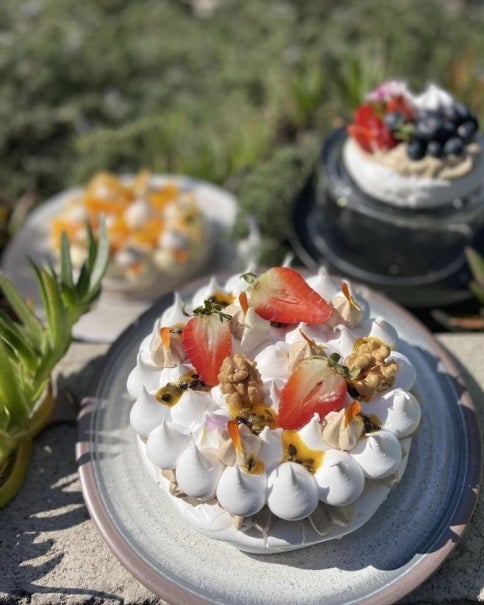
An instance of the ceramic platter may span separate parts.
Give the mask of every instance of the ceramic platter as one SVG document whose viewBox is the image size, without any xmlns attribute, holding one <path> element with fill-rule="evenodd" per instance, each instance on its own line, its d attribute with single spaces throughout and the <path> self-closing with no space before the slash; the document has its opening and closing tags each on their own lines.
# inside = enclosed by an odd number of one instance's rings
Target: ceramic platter
<svg viewBox="0 0 484 605">
<path fill-rule="evenodd" d="M 14 282 L 22 294 L 38 303 L 39 295 L 33 271 L 28 261 L 29 256 L 38 264 L 54 262 L 49 245 L 50 227 L 52 220 L 67 203 L 83 191 L 79 188 L 65 191 L 43 203 L 31 213 L 21 228 L 10 241 L 2 256 L 1 268 Z M 199 275 L 228 269 L 235 261 L 236 251 L 228 236 L 235 220 L 237 211 L 237 201 L 231 193 L 212 184 L 186 177 L 174 175 L 154 175 L 150 178 L 156 186 L 168 181 L 177 183 L 179 187 L 193 192 L 196 200 L 209 222 L 212 229 L 213 250 L 209 258 L 199 270 Z M 133 320 L 152 305 L 153 299 L 124 298 L 104 291 L 91 311 L 83 316 L 73 328 L 73 334 L 75 338 L 92 342 L 112 342 Z M 160 280 L 160 288 L 156 298 L 178 287 L 181 278 Z"/>
<path fill-rule="evenodd" d="M 84 497 L 95 524 L 112 550 L 130 572 L 156 594 L 174 604 L 225 604 L 292 605 L 297 602 L 313 605 L 327 603 L 334 605 L 364 604 L 380 605 L 394 603 L 417 587 L 445 560 L 463 534 L 476 502 L 480 482 L 481 460 L 479 433 L 474 406 L 450 359 L 426 329 L 404 310 L 380 295 L 361 289 L 363 295 L 369 300 L 373 315 L 384 315 L 398 330 L 403 342 L 399 349 L 410 358 L 418 371 L 416 390 L 422 402 L 424 418 L 421 428 L 414 438 L 406 474 L 400 484 L 366 525 L 346 537 L 288 553 L 268 555 L 250 555 L 200 535 L 179 517 L 170 501 L 151 479 L 142 464 L 134 433 L 129 426 L 130 401 L 125 386 L 141 340 L 150 332 L 154 321 L 172 301 L 171 294 L 162 298 L 123 333 L 110 349 L 103 369 L 80 416 L 80 430 L 77 454 Z"/>
</svg>

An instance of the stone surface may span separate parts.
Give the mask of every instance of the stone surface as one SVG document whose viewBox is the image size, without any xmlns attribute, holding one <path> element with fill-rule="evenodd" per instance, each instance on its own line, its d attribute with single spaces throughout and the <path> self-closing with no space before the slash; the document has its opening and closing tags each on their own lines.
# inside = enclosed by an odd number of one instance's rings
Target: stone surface
<svg viewBox="0 0 484 605">
<path fill-rule="evenodd" d="M 79 343 L 74 343 L 58 370 L 56 378 L 58 404 L 53 424 L 40 435 L 36 442 L 32 462 L 24 485 L 20 493 L 0 514 L 0 559 L 3 563 L 0 578 L 0 602 L 39 605 L 50 603 L 75 604 L 87 603 L 126 604 L 164 603 L 130 574 L 113 555 L 90 519 L 84 503 L 75 460 L 74 447 L 77 436 L 76 416 L 79 400 L 89 392 L 87 386 L 101 365 L 107 346 Z M 401 602 L 410 605 L 427 605 L 439 603 L 463 604 L 484 601 L 484 544 L 483 493 L 464 538 L 441 568 L 419 588 Z M 453 357 L 479 411 L 481 430 L 484 426 L 483 394 L 484 384 L 484 334 L 470 335 L 446 334 L 436 336 Z"/>
</svg>

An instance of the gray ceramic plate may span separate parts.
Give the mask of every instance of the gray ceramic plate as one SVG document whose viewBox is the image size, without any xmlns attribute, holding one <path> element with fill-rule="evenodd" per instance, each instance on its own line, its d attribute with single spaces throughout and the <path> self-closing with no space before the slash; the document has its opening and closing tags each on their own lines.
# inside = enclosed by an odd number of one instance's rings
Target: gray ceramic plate
<svg viewBox="0 0 484 605">
<path fill-rule="evenodd" d="M 80 417 L 80 434 L 77 451 L 82 486 L 89 511 L 102 536 L 127 569 L 156 594 L 175 604 L 201 603 L 279 605 L 331 603 L 337 605 L 362 603 L 376 605 L 396 602 L 414 589 L 439 567 L 453 549 L 464 532 L 476 502 L 480 479 L 481 461 L 479 432 L 474 407 L 449 358 L 426 329 L 404 310 L 379 295 L 363 290 L 375 315 L 383 315 L 397 327 L 403 341 L 402 352 L 410 358 L 418 370 L 417 389 L 423 403 L 424 422 L 414 439 L 406 473 L 401 483 L 367 524 L 347 537 L 289 553 L 260 556 L 245 554 L 227 545 L 200 535 L 179 518 L 166 496 L 155 486 L 141 462 L 134 433 L 129 426 L 130 401 L 125 386 L 128 374 L 135 363 L 137 350 L 142 339 L 151 329 L 154 321 L 172 300 L 171 294 L 161 299 L 120 336 L 108 353 L 103 371 Z"/>
</svg>

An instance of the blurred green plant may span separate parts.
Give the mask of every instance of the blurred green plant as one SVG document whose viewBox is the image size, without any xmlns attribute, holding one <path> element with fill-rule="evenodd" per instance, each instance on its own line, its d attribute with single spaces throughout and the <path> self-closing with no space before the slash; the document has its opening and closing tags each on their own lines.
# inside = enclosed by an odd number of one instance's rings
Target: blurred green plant
<svg viewBox="0 0 484 605">
<path fill-rule="evenodd" d="M 71 260 L 69 242 L 65 233 L 62 237 L 59 271 L 49 266 L 39 267 L 31 262 L 40 293 L 45 321 L 41 320 L 32 307 L 22 296 L 9 278 L 0 273 L 0 288 L 14 316 L 0 310 L 0 508 L 12 499 L 22 484 L 28 465 L 33 439 L 46 424 L 53 408 L 53 400 L 50 381 L 53 369 L 65 354 L 72 340 L 72 327 L 84 313 L 88 311 L 101 292 L 101 283 L 108 263 L 109 251 L 106 227 L 102 221 L 98 243 L 87 225 L 88 256 L 75 278 Z"/>
</svg>

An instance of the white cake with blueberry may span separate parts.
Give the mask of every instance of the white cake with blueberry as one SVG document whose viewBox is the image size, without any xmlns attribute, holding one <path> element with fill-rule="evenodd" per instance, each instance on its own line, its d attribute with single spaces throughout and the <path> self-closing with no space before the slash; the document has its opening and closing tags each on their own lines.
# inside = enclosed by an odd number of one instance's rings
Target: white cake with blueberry
<svg viewBox="0 0 484 605">
<path fill-rule="evenodd" d="M 478 119 L 466 105 L 455 100 L 451 94 L 431 83 L 421 94 L 413 94 L 403 81 L 390 81 L 383 84 L 368 95 L 364 104 L 357 108 L 352 122 L 348 127 L 348 136 L 343 149 L 343 160 L 348 173 L 362 191 L 376 200 L 403 208 L 425 209 L 438 207 L 464 200 L 470 196 L 482 196 L 484 184 L 484 157 L 479 129 Z"/>
<path fill-rule="evenodd" d="M 274 267 L 266 271 L 233 276 L 220 282 L 214 278 L 183 301 L 178 294 L 141 342 L 136 364 L 129 375 L 127 389 L 134 401 L 129 420 L 137 437 L 141 460 L 183 518 L 203 534 L 249 552 L 266 554 L 297 549 L 348 534 L 368 522 L 400 480 L 407 465 L 412 437 L 419 426 L 421 415 L 420 405 L 412 389 L 417 375 L 411 361 L 399 351 L 398 331 L 382 317 L 373 316 L 364 297 L 351 291 L 348 284 L 332 278 L 323 270 L 307 278 L 290 267 Z"/>
</svg>

